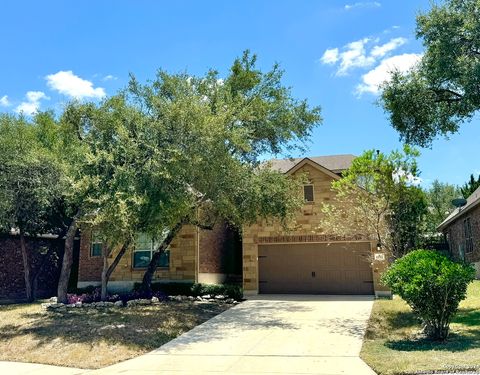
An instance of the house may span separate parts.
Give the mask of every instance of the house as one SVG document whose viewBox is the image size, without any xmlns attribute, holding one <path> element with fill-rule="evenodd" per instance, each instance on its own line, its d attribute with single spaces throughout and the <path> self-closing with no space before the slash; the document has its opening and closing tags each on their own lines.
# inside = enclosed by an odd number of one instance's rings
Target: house
<svg viewBox="0 0 480 375">
<path fill-rule="evenodd" d="M 304 174 L 308 177 L 309 183 L 303 186 L 304 207 L 297 213 L 294 221 L 286 231 L 279 222 L 263 220 L 243 229 L 243 285 L 245 294 L 270 293 L 342 294 L 363 294 L 390 295 L 389 290 L 380 283 L 380 275 L 387 265 L 386 255 L 377 250 L 377 242 L 367 236 L 359 235 L 350 238 L 338 236 L 334 233 L 319 234 L 322 223 L 322 204 L 333 199 L 334 193 L 331 189 L 331 183 L 341 178 L 342 172 L 350 166 L 355 155 L 336 155 L 330 156 L 290 159 L 271 160 L 271 167 L 293 177 Z"/>
<path fill-rule="evenodd" d="M 226 223 L 218 223 L 212 232 L 189 225 L 185 226 L 172 242 L 155 275 L 154 282 L 171 281 L 211 283 L 218 283 L 234 279 L 242 279 L 245 294 L 269 293 L 388 294 L 388 290 L 379 283 L 379 276 L 386 265 L 385 255 L 377 252 L 377 242 L 359 234 L 351 238 L 341 237 L 334 234 L 317 234 L 322 221 L 321 204 L 331 200 L 334 194 L 330 188 L 333 181 L 341 178 L 342 172 L 349 167 L 354 155 L 337 155 L 319 157 L 272 160 L 270 166 L 292 177 L 305 173 L 310 181 L 299 194 L 303 194 L 305 202 L 288 231 L 275 221 L 262 221 L 243 228 L 241 241 Z M 140 282 L 151 257 L 154 246 L 152 240 L 139 235 L 135 246 L 124 256 L 111 276 L 109 285 L 111 290 L 129 290 L 135 282 Z M 78 287 L 99 284 L 102 267 L 101 246 L 92 233 L 84 232 L 81 236 Z"/>
<path fill-rule="evenodd" d="M 26 236 L 26 248 L 29 255 L 30 271 L 30 275 L 33 279 L 33 287 L 35 295 L 39 298 L 49 297 L 56 294 L 57 290 L 58 281 L 60 274 L 64 250 L 64 239 L 57 235 L 46 234 L 35 236 Z M 26 298 L 26 291 L 22 256 L 18 232 L 12 230 L 12 232 L 0 234 L 0 303 L 3 301 L 20 301 Z M 78 267 L 79 241 L 77 238 L 74 243 L 74 258 L 69 285 L 75 285 Z"/>
<path fill-rule="evenodd" d="M 163 255 L 152 282 L 173 282 L 218 284 L 224 282 L 241 280 L 241 247 L 237 232 L 231 228 L 224 221 L 215 224 L 212 230 L 204 230 L 192 225 L 184 225 L 167 250 Z M 122 258 L 112 274 L 109 283 L 109 290 L 115 292 L 131 290 L 135 283 L 141 282 L 145 271 L 150 261 L 155 248 L 155 242 L 143 234 L 139 234 L 134 245 Z M 103 264 L 102 251 L 102 244 L 91 231 L 85 230 L 81 235 L 78 279 L 77 286 L 80 288 L 100 285 Z"/>
<path fill-rule="evenodd" d="M 468 197 L 464 206 L 456 208 L 439 226 L 438 230 L 444 233 L 449 244 L 449 248 L 452 255 L 460 259 L 473 263 L 476 269 L 476 277 L 480 280 L 480 186 Z"/>
</svg>

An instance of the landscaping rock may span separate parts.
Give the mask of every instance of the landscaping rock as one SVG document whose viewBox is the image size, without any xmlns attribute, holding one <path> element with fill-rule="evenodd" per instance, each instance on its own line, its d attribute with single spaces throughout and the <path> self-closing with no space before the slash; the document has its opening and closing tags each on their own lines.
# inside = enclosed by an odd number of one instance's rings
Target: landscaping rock
<svg viewBox="0 0 480 375">
<path fill-rule="evenodd" d="M 228 304 L 232 304 L 236 301 L 232 298 L 228 298 L 224 301 Z"/>
<path fill-rule="evenodd" d="M 76 308 L 82 308 L 83 307 L 83 303 L 79 301 L 80 302 L 77 302 L 74 304 Z"/>
<path fill-rule="evenodd" d="M 209 295 L 205 295 L 201 296 L 203 299 L 209 299 L 212 297 Z"/>
<path fill-rule="evenodd" d="M 155 297 L 152 297 L 151 301 L 153 304 L 157 304 L 161 302 L 160 301 L 159 298 L 154 296 Z"/>
<path fill-rule="evenodd" d="M 198 301 L 203 301 L 203 298 L 199 296 L 197 296 L 196 299 Z"/>
<path fill-rule="evenodd" d="M 224 300 L 226 297 L 223 295 L 218 295 L 214 297 L 216 298 L 214 299 L 219 300 Z"/>
<path fill-rule="evenodd" d="M 114 304 L 115 307 L 123 307 L 123 303 L 120 299 L 118 302 L 117 300 Z"/>
<path fill-rule="evenodd" d="M 49 300 L 49 302 L 55 303 L 59 302 L 58 301 L 57 297 L 51 297 Z"/>
<path fill-rule="evenodd" d="M 195 299 L 196 298 L 192 296 L 188 296 L 188 300 L 190 301 L 194 301 Z"/>
<path fill-rule="evenodd" d="M 55 310 L 66 307 L 65 306 L 65 305 L 61 303 L 42 303 L 42 308 L 44 308 L 46 310 Z"/>
</svg>

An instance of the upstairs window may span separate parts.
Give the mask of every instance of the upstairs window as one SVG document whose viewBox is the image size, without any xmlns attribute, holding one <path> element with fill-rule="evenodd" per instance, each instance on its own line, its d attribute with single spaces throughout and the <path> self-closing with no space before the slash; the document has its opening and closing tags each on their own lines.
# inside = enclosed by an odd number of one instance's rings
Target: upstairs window
<svg viewBox="0 0 480 375">
<path fill-rule="evenodd" d="M 465 253 L 469 253 L 473 252 L 473 242 L 472 233 L 471 222 L 470 218 L 466 218 L 463 222 L 464 227 L 465 245 Z"/>
<path fill-rule="evenodd" d="M 314 187 L 312 184 L 308 184 L 303 186 L 304 200 L 306 202 L 314 202 Z"/>
<path fill-rule="evenodd" d="M 90 256 L 93 257 L 97 257 L 102 256 L 103 244 L 101 239 L 97 233 L 93 232 L 92 233 L 92 234 L 90 246 Z"/>
<path fill-rule="evenodd" d="M 133 253 L 133 268 L 147 268 L 158 245 L 153 238 L 143 233 L 137 235 L 135 243 L 135 247 Z M 169 267 L 170 252 L 168 248 L 167 250 L 162 253 L 158 262 L 158 267 L 167 268 Z"/>
</svg>

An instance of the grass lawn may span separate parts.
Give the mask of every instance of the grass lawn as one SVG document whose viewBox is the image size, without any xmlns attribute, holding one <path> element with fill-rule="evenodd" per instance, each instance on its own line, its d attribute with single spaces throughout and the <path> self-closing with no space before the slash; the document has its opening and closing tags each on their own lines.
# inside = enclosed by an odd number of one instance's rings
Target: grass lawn
<svg viewBox="0 0 480 375">
<path fill-rule="evenodd" d="M 181 302 L 169 302 L 158 305 L 123 308 L 96 309 L 92 308 L 70 309 L 65 312 L 46 312 L 41 308 L 40 303 L 0 306 L 0 360 L 30 362 L 81 368 L 99 368 L 134 357 L 152 350 L 167 342 L 227 309 L 231 306 L 225 304 Z"/>
<path fill-rule="evenodd" d="M 362 359 L 366 362 L 379 374 L 407 374 L 424 371 L 460 370 L 480 370 L 480 281 L 475 281 L 469 286 L 467 299 L 460 304 L 460 308 L 451 325 L 451 335 L 445 343 L 429 341 L 421 338 L 419 334 L 421 327 L 418 321 L 404 301 L 397 297 L 392 300 L 377 300 L 374 304 L 361 354 Z"/>
</svg>

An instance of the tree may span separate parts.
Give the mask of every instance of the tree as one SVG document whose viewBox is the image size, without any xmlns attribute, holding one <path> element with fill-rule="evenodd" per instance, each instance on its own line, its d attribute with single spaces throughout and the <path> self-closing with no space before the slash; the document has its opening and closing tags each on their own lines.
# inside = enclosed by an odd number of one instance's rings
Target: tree
<svg viewBox="0 0 480 375">
<path fill-rule="evenodd" d="M 170 186 L 174 186 L 178 196 L 173 199 L 175 210 L 169 210 L 168 220 L 164 219 L 163 209 L 170 207 L 154 196 L 158 201 L 145 215 L 154 225 L 147 229 L 161 239 L 143 279 L 144 288 L 149 289 L 159 258 L 183 225 L 190 224 L 209 229 L 220 217 L 237 226 L 254 221 L 259 217 L 273 217 L 284 219 L 293 213 L 300 203 L 296 191 L 298 183 L 275 171 L 259 168 L 261 156 L 267 153 L 274 154 L 301 147 L 308 138 L 312 129 L 321 121 L 319 107 L 309 108 L 307 102 L 293 99 L 289 89 L 281 84 L 282 72 L 276 64 L 268 73 L 256 69 L 256 58 L 247 52 L 234 62 L 226 79 L 221 79 L 216 71 L 211 71 L 201 78 L 184 74 L 169 74 L 160 70 L 154 80 L 145 85 L 139 84 L 133 76 L 128 90 L 129 100 L 145 116 L 151 135 L 147 142 L 156 153 L 149 156 L 150 185 L 159 186 L 153 182 L 164 177 L 155 170 L 169 164 Z"/>
<path fill-rule="evenodd" d="M 34 285 L 39 270 L 33 270 L 30 261 L 31 255 L 27 250 L 25 236 L 34 236 L 48 232 L 58 232 L 59 228 L 55 225 L 56 221 L 53 217 L 57 214 L 56 207 L 61 195 L 62 177 L 61 172 L 50 157 L 41 148 L 34 132 L 37 118 L 33 118 L 33 123 L 27 123 L 25 119 L 21 117 L 2 115 L 0 121 L 0 229 L 5 232 L 10 232 L 11 228 L 18 231 L 23 263 L 26 295 L 27 301 L 33 301 L 35 297 Z"/>
<path fill-rule="evenodd" d="M 452 200 L 458 197 L 460 193 L 458 187 L 447 183 L 443 183 L 437 180 L 434 180 L 431 185 L 426 191 L 428 209 L 425 221 L 425 225 L 426 233 L 430 235 L 435 235 L 437 232 L 437 228 L 453 210 Z"/>
<path fill-rule="evenodd" d="M 368 150 L 354 160 L 350 168 L 345 171 L 341 179 L 332 183 L 332 189 L 336 197 L 330 202 L 323 205 L 324 220 L 320 229 L 324 232 L 348 236 L 366 236 L 371 239 L 376 240 L 379 245 L 392 256 L 399 257 L 412 248 L 417 241 L 421 233 L 420 228 L 425 209 L 424 198 L 419 189 L 414 186 L 418 176 L 416 158 L 419 152 L 405 145 L 403 152 L 394 151 L 388 155 L 374 150 Z"/>
<path fill-rule="evenodd" d="M 301 203 L 297 193 L 298 183 L 275 171 L 259 168 L 261 155 L 267 152 L 277 153 L 294 147 L 293 142 L 304 142 L 315 125 L 321 121 L 318 108 L 310 109 L 305 101 L 298 102 L 292 98 L 288 89 L 280 84 L 282 73 L 276 65 L 270 72 L 264 73 L 255 68 L 255 56 L 245 55 L 234 62 L 229 76 L 223 81 L 214 70 L 201 77 L 159 71 L 154 81 L 141 86 L 133 76 L 127 89 L 97 105 L 72 103 L 66 110 L 60 121 L 65 131 L 65 139 L 74 145 L 70 165 L 75 166 L 70 173 L 74 194 L 70 200 L 79 214 L 76 218 L 76 226 L 93 228 L 103 242 L 102 296 L 105 297 L 108 278 L 139 231 L 155 239 L 158 246 L 144 277 L 144 286 L 148 290 L 159 258 L 184 224 L 191 224 L 208 230 L 221 218 L 238 227 L 257 218 L 270 216 L 286 219 Z M 110 264 L 108 258 L 119 248 L 119 252 Z"/>
<path fill-rule="evenodd" d="M 391 214 L 387 216 L 388 225 L 390 228 L 390 233 L 393 249 L 393 253 L 397 257 L 403 256 L 413 249 L 417 248 L 422 244 L 425 231 L 424 221 L 427 214 L 428 205 L 426 195 L 420 187 L 414 186 L 409 186 L 405 184 L 399 184 L 398 189 L 390 206 Z"/>
<path fill-rule="evenodd" d="M 480 174 L 476 180 L 473 174 L 471 174 L 470 177 L 469 181 L 464 184 L 460 189 L 462 195 L 466 200 L 479 186 L 480 188 Z"/>
<path fill-rule="evenodd" d="M 406 73 L 394 72 L 390 81 L 384 84 L 380 102 L 389 114 L 392 126 L 399 132 L 402 139 L 408 143 L 427 147 L 439 135 L 445 136 L 457 132 L 461 124 L 471 119 L 480 107 L 480 3 L 476 0 L 447 0 L 441 5 L 433 5 L 431 11 L 417 16 L 417 38 L 421 38 L 425 47 L 425 51 L 418 65 Z"/>
</svg>

